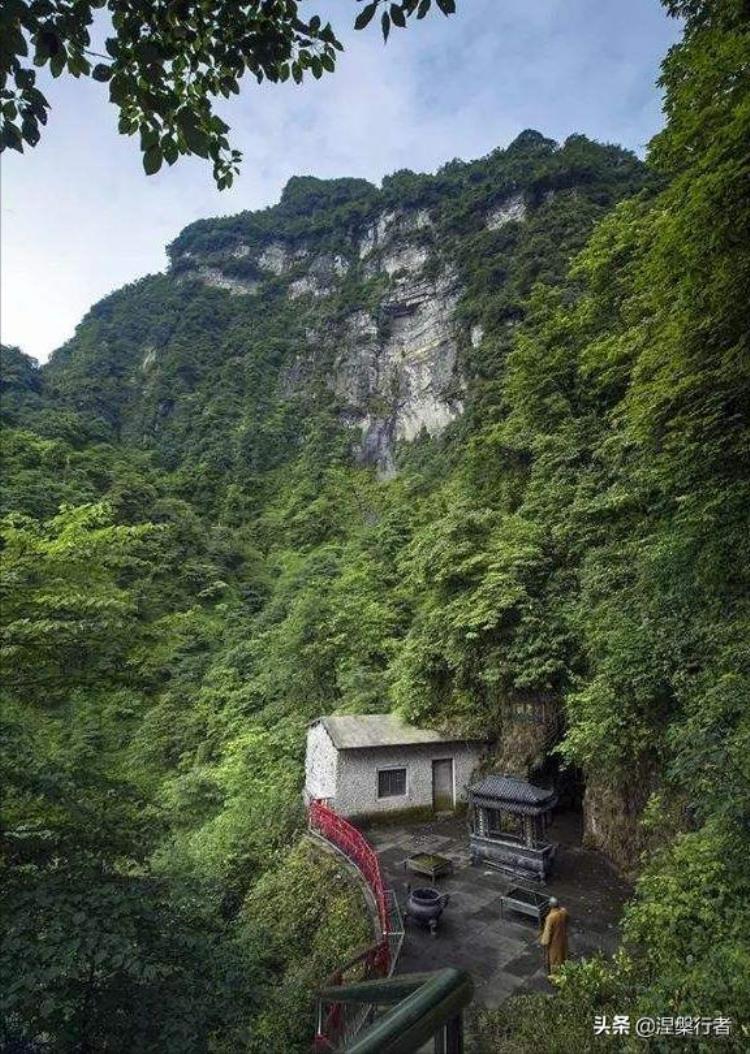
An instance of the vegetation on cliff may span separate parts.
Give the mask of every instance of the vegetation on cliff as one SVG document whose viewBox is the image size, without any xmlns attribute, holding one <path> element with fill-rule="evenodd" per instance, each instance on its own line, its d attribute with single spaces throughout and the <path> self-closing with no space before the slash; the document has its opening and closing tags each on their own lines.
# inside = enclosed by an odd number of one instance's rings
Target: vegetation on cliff
<svg viewBox="0 0 750 1054">
<path fill-rule="evenodd" d="M 378 189 L 360 181 L 293 180 L 275 209 L 192 225 L 172 246 L 173 271 L 126 287 L 93 308 L 71 341 L 40 371 L 15 349 L 4 350 L 3 693 L 3 908 L 16 920 L 3 947 L 2 1038 L 45 1041 L 48 1050 L 119 1049 L 205 1050 L 305 1048 L 310 986 L 357 934 L 343 935 L 358 912 L 349 892 L 324 902 L 332 878 L 297 847 L 305 722 L 324 711 L 398 709 L 418 721 L 457 725 L 501 739 L 503 703 L 531 692 L 555 693 L 566 708 L 565 759 L 624 800 L 643 819 L 634 844 L 607 846 L 628 867 L 642 850 L 641 877 L 625 923 L 628 951 L 614 963 L 570 967 L 558 999 L 528 1011 L 571 1045 L 593 1012 L 718 1013 L 750 1021 L 748 622 L 748 446 L 750 231 L 746 146 L 750 135 L 750 23 L 739 0 L 671 5 L 686 17 L 685 37 L 663 65 L 668 125 L 652 144 L 647 169 L 626 152 L 575 136 L 560 147 L 535 132 L 475 163 L 452 162 L 433 177 L 399 172 Z M 425 435 L 397 450 L 398 474 L 386 482 L 352 458 L 353 435 L 329 380 L 333 351 L 324 338 L 354 309 L 383 303 L 388 286 L 362 269 L 353 245 L 383 211 L 429 211 L 427 272 L 455 271 L 462 293 L 456 313 L 464 413 L 436 439 Z M 225 272 L 239 246 L 261 251 L 274 241 L 342 255 L 350 267 L 326 296 L 289 299 L 289 275 L 263 275 L 254 295 L 234 295 L 201 280 L 201 265 Z M 488 230 L 487 214 L 520 193 L 526 214 Z M 287 877 L 296 890 L 292 918 L 281 909 Z M 514 1051 L 532 1042 L 514 1020 Z"/>
</svg>

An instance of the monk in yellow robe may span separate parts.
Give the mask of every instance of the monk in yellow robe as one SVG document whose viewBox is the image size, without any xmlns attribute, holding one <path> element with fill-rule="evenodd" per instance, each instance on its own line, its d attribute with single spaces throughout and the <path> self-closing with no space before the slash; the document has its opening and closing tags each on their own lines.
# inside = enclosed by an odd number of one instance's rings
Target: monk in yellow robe
<svg viewBox="0 0 750 1054">
<path fill-rule="evenodd" d="M 552 897 L 549 902 L 550 909 L 546 917 L 540 941 L 545 951 L 545 961 L 548 974 L 552 973 L 566 961 L 568 949 L 567 935 L 568 923 L 568 912 L 564 907 L 560 907 L 556 898 Z"/>
</svg>

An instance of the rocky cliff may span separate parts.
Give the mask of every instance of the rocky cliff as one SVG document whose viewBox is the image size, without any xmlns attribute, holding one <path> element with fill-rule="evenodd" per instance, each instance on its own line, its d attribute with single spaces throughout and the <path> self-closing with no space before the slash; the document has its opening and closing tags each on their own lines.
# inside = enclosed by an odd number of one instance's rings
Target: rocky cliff
<svg viewBox="0 0 750 1054">
<path fill-rule="evenodd" d="M 285 371 L 285 392 L 309 381 L 320 360 L 332 361 L 325 381 L 338 402 L 342 422 L 355 430 L 354 455 L 360 463 L 375 465 L 381 477 L 393 474 L 397 442 L 414 440 L 422 432 L 435 437 L 462 411 L 462 381 L 458 367 L 458 348 L 466 336 L 454 314 L 462 288 L 456 270 L 442 261 L 436 246 L 435 221 L 427 208 L 385 208 L 342 240 L 338 251 L 321 251 L 314 237 L 286 240 L 275 238 L 258 247 L 240 239 L 224 253 L 212 254 L 210 265 L 188 250 L 172 255 L 175 272 L 238 296 L 263 297 L 279 286 L 290 301 L 299 301 L 299 309 L 312 316 L 319 300 L 324 321 L 307 326 L 304 344 Z M 357 284 L 363 294 L 333 321 L 329 316 L 329 308 Z"/>
<path fill-rule="evenodd" d="M 555 780 L 563 801 L 584 802 L 586 839 L 640 879 L 622 928 L 625 946 L 613 962 L 572 965 L 558 998 L 520 999 L 480 1023 L 491 1050 L 590 1049 L 592 1014 L 686 1020 L 701 1007 L 724 1025 L 723 1049 L 746 1050 L 749 999 L 750 726 L 748 532 L 750 205 L 746 187 L 748 17 L 735 0 L 668 4 L 685 18 L 685 35 L 663 64 L 666 125 L 650 146 L 649 176 L 632 154 L 576 136 L 559 145 L 534 132 L 474 163 L 451 162 L 431 176 L 399 171 L 377 188 L 362 180 L 292 179 L 272 209 L 193 224 L 172 244 L 169 273 L 145 278 L 101 301 L 42 370 L 17 349 L 2 348 L 3 512 L 4 717 L 3 781 L 11 939 L 4 942 L 12 1041 L 61 1049 L 92 1027 L 108 1041 L 138 1035 L 137 1049 L 197 1048 L 306 1051 L 314 1030 L 313 992 L 348 952 L 350 913 L 332 884 L 316 901 L 315 865 L 292 848 L 304 822 L 300 810 L 306 728 L 321 713 L 399 712 L 416 723 L 489 739 L 495 766 Z M 83 960 L 95 961 L 95 983 L 81 990 Z"/>
<path fill-rule="evenodd" d="M 342 421 L 356 430 L 354 454 L 361 463 L 374 464 L 382 476 L 394 472 L 396 443 L 415 439 L 422 431 L 435 437 L 462 411 L 462 382 L 457 366 L 459 343 L 466 337 L 454 315 L 461 288 L 457 272 L 441 263 L 435 244 L 435 225 L 428 209 L 385 209 L 347 239 L 340 252 L 319 251 L 313 238 L 297 243 L 274 239 L 258 249 L 241 241 L 209 265 L 190 253 L 174 254 L 175 271 L 236 295 L 263 297 L 271 284 L 281 285 L 290 301 L 308 301 L 307 310 L 317 301 L 332 302 L 355 283 L 377 289 L 379 294 L 371 304 L 355 303 L 334 322 L 307 327 L 305 346 L 286 372 L 286 392 L 308 379 L 323 350 L 334 352 L 327 383 L 339 402 Z M 232 270 L 237 259 L 253 277 L 238 277 Z"/>
<path fill-rule="evenodd" d="M 379 191 L 362 181 L 291 180 L 277 208 L 187 230 L 171 248 L 172 273 L 182 281 L 195 280 L 235 296 L 263 300 L 282 294 L 307 320 L 304 342 L 285 369 L 284 393 L 290 394 L 324 368 L 326 384 L 337 403 L 341 423 L 353 430 L 352 449 L 357 462 L 375 465 L 381 478 L 395 473 L 398 445 L 424 435 L 436 437 L 463 412 L 467 380 L 461 351 L 480 345 L 486 326 L 458 307 L 469 299 L 471 280 L 465 268 L 467 244 L 489 263 L 502 257 L 493 277 L 500 284 L 513 268 L 514 260 L 547 224 L 557 228 L 574 195 L 582 198 L 576 219 L 595 215 L 604 200 L 592 177 L 597 166 L 611 169 L 626 192 L 638 175 L 638 164 L 631 155 L 585 142 L 588 163 L 580 168 L 580 136 L 561 148 L 533 132 L 522 135 L 509 149 L 469 165 L 457 164 L 433 178 L 400 172 Z M 557 254 L 576 247 L 578 222 L 552 250 Z M 468 221 L 459 232 L 454 220 L 463 213 Z M 477 187 L 467 203 L 466 183 Z M 505 324 L 514 322 L 511 308 Z"/>
<path fill-rule="evenodd" d="M 382 482 L 417 466 L 423 494 L 445 487 L 437 507 L 447 538 L 411 549 L 398 530 L 389 552 L 394 564 L 378 575 L 373 610 L 361 613 L 361 625 L 390 640 L 382 645 L 357 644 L 348 658 L 344 639 L 355 641 L 359 628 L 337 633 L 330 652 L 340 671 L 320 673 L 319 697 L 362 708 L 392 706 L 399 677 L 410 708 L 435 721 L 443 709 L 458 717 L 468 699 L 467 719 L 492 736 L 495 706 L 516 696 L 519 687 L 557 690 L 564 681 L 565 632 L 560 628 L 513 657 L 510 630 L 528 596 L 543 588 L 545 555 L 507 557 L 503 552 L 535 553 L 539 542 L 520 521 L 503 518 L 517 505 L 518 454 L 501 446 L 475 470 L 476 453 L 493 449 L 496 425 L 503 420 L 506 360 L 535 286 L 559 287 L 562 298 L 576 296 L 566 271 L 596 222 L 615 202 L 644 188 L 644 168 L 629 152 L 574 136 L 562 145 L 528 131 L 508 147 L 472 163 L 453 161 L 432 176 L 399 171 L 377 188 L 364 180 L 293 178 L 273 208 L 194 223 L 169 246 L 170 270 L 123 289 L 95 306 L 43 373 L 58 414 L 74 414 L 81 434 L 139 453 L 169 475 L 161 490 L 191 504 L 214 528 L 244 531 L 234 559 L 245 560 L 246 536 L 269 563 L 258 581 L 240 586 L 244 604 L 266 616 L 264 605 L 280 568 L 318 551 L 325 583 L 338 547 L 361 522 L 376 531 L 389 492 Z M 447 645 L 449 658 L 434 658 L 427 606 L 418 618 L 398 595 L 407 551 L 413 579 L 440 593 L 435 607 L 452 623 L 451 600 L 487 575 L 486 619 L 455 613 L 461 642 Z M 616 831 L 590 794 L 590 837 L 621 857 Z M 454 514 L 448 479 L 452 465 L 471 482 L 472 504 Z M 539 747 L 506 737 L 498 755 L 533 761 Z M 153 500 L 123 487 L 116 500 L 153 516 Z M 295 640 L 273 664 L 272 683 L 291 654 L 306 654 L 304 641 Z M 288 706 L 299 717 L 317 696 L 308 691 L 300 702 L 292 690 Z M 489 633 L 494 643 L 473 662 L 474 641 Z M 341 610 L 363 604 L 360 587 Z M 313 640 L 324 621 L 316 601 Z M 427 651 L 413 670 L 409 664 L 422 647 Z"/>
<path fill-rule="evenodd" d="M 403 171 L 386 180 L 380 190 L 363 180 L 292 179 L 274 208 L 214 221 L 201 221 L 184 231 L 170 248 L 169 296 L 160 300 L 171 321 L 153 328 L 153 290 L 134 286 L 143 329 L 137 370 L 121 334 L 102 333 L 101 322 L 120 314 L 118 296 L 94 309 L 74 341 L 53 361 L 52 374 L 61 363 L 68 378 L 87 360 L 87 337 L 95 336 L 99 364 L 116 340 L 120 346 L 108 397 L 116 400 L 117 427 L 149 444 L 154 433 L 184 432 L 196 407 L 216 398 L 215 381 L 224 364 L 213 341 L 211 352 L 177 366 L 174 357 L 185 358 L 183 304 L 188 298 L 196 312 L 199 286 L 226 298 L 226 302 L 206 301 L 236 364 L 244 368 L 258 353 L 252 341 L 236 342 L 230 332 L 249 322 L 259 341 L 285 344 L 264 384 L 309 416 L 312 390 L 316 409 L 327 403 L 347 436 L 355 461 L 375 467 L 382 478 L 396 472 L 399 449 L 421 436 L 436 438 L 463 413 L 471 378 L 481 366 L 481 344 L 488 330 L 497 346 L 519 318 L 522 299 L 535 279 L 561 271 L 596 217 L 620 195 L 630 193 L 643 179 L 638 161 L 626 152 L 574 137 L 562 146 L 528 131 L 507 149 L 473 163 L 453 162 L 433 177 Z M 543 266 L 528 267 L 531 251 L 547 238 L 550 250 Z M 205 380 L 205 395 L 194 391 Z"/>
</svg>

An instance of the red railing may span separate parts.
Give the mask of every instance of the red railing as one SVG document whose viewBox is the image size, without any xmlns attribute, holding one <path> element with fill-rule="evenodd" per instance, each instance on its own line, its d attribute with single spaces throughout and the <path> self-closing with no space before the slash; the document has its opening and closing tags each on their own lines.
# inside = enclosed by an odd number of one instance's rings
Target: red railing
<svg viewBox="0 0 750 1054">
<path fill-rule="evenodd" d="M 308 811 L 310 827 L 340 850 L 360 871 L 374 898 L 380 922 L 382 937 L 386 936 L 390 929 L 389 913 L 386 892 L 382 877 L 379 860 L 376 853 L 359 830 L 321 801 L 314 800 L 310 802 Z"/>
<path fill-rule="evenodd" d="M 375 852 L 360 831 L 320 800 L 312 800 L 308 807 L 309 828 L 336 848 L 357 868 L 372 894 L 377 908 L 380 936 L 375 943 L 353 959 L 329 978 L 325 987 L 329 987 L 389 976 L 397 960 L 403 937 L 403 929 L 397 902 L 391 891 L 384 886 L 379 860 Z M 319 1009 L 314 1051 L 333 1051 L 354 1036 L 370 1017 L 370 1007 L 351 1006 L 335 1002 L 320 1003 Z"/>
</svg>

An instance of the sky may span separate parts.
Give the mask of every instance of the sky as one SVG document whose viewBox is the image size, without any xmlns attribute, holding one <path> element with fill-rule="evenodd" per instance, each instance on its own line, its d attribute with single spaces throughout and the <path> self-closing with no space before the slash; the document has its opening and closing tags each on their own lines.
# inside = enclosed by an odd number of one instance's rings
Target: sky
<svg viewBox="0 0 750 1054">
<path fill-rule="evenodd" d="M 361 176 L 376 182 L 399 167 L 431 172 L 451 158 L 473 159 L 507 144 L 526 127 L 561 141 L 572 132 L 623 145 L 643 155 L 648 140 L 663 124 L 657 80 L 660 59 L 679 35 L 679 24 L 667 18 L 658 0 L 458 0 L 458 14 L 446 19 L 437 10 L 405 31 L 394 28 L 386 47 L 374 21 L 364 33 L 350 28 L 359 7 L 351 0 L 303 0 L 303 14 L 329 17 L 345 47 L 335 74 L 301 85 L 261 85 L 245 79 L 240 96 L 216 108 L 232 127 L 231 144 L 244 152 L 243 171 L 230 191 L 216 191 L 208 162 L 189 157 L 151 177 L 144 176 L 137 140 L 117 135 L 115 109 L 108 103 L 106 85 L 66 77 L 40 84 L 53 108 L 40 144 L 22 155 L 6 151 L 2 163 L 2 217 L 0 225 L 0 324 L 3 340 L 42 360 L 68 339 L 89 307 L 115 288 L 167 266 L 164 248 L 192 220 L 273 205 L 290 175 Z"/>
</svg>

